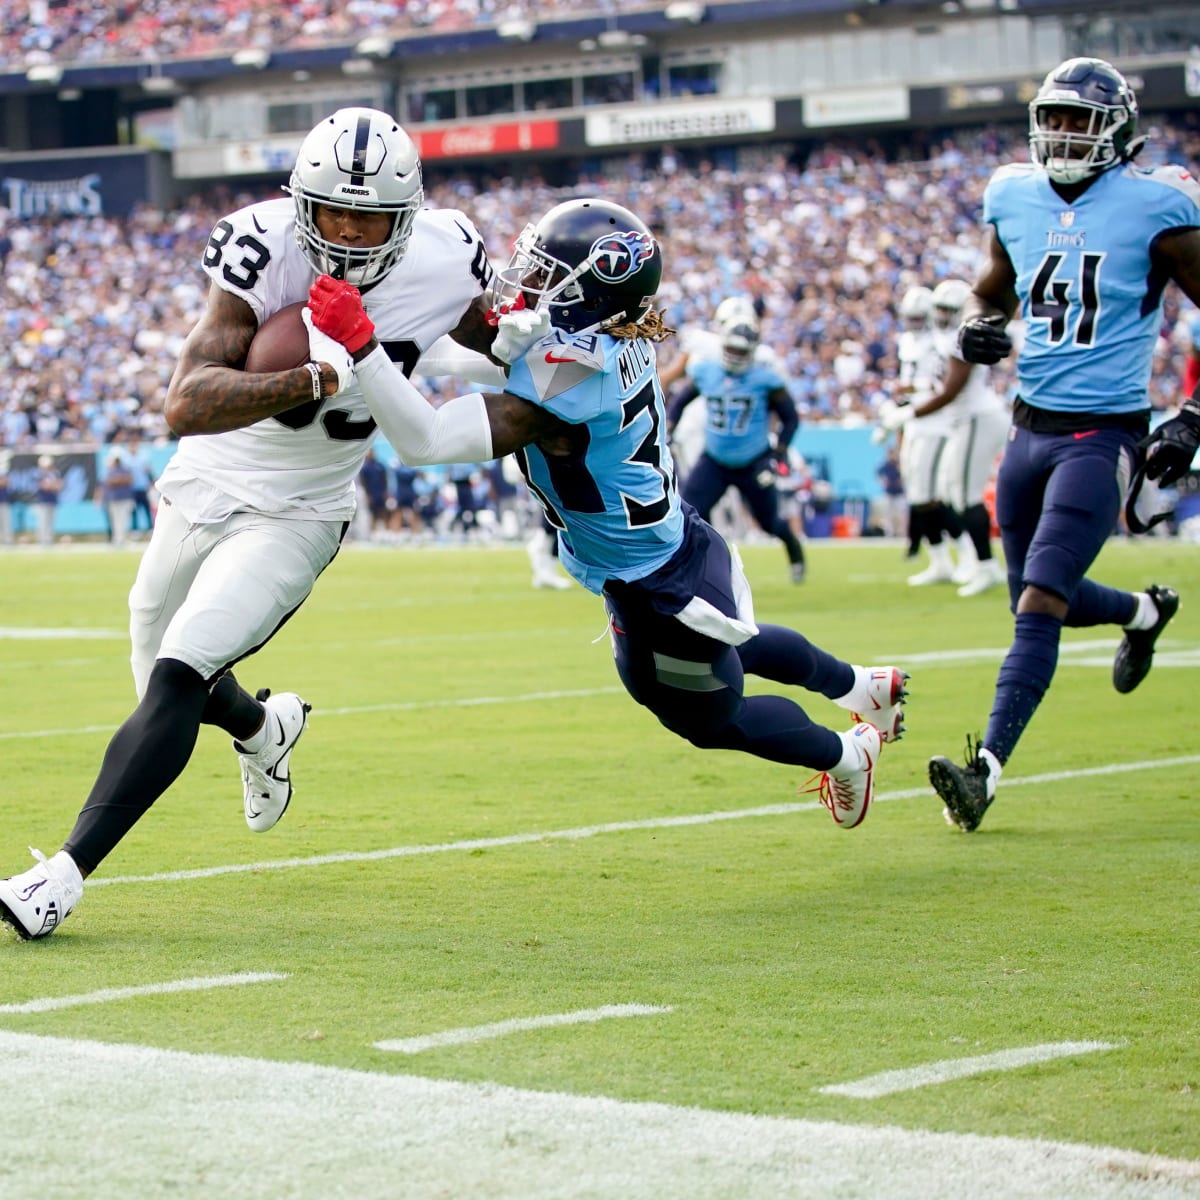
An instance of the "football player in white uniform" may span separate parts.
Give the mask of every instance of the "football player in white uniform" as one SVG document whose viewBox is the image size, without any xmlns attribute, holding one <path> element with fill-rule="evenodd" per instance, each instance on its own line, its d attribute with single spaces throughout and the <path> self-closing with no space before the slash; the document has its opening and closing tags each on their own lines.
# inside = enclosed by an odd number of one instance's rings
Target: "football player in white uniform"
<svg viewBox="0 0 1200 1200">
<path fill-rule="evenodd" d="M 944 410 L 953 422 L 940 465 L 939 496 L 959 514 L 974 558 L 974 566 L 957 593 L 964 597 L 978 595 L 1005 582 L 1005 571 L 993 555 L 990 533 L 991 518 L 983 502 L 984 492 L 1006 440 L 1011 418 L 1009 407 L 990 384 L 990 368 L 966 363 L 956 349 L 957 327 L 971 287 L 966 281 L 952 278 L 941 281 L 933 290 L 933 344 L 942 367 L 939 391 L 915 408 L 914 418 Z M 965 556 L 959 556 L 961 569 Z"/>
<path fill-rule="evenodd" d="M 165 399 L 165 415 L 181 444 L 158 484 L 162 499 L 155 527 L 130 595 L 132 666 L 139 705 L 110 741 L 100 773 L 61 852 L 0 884 L 0 915 L 25 939 L 49 935 L 80 900 L 83 882 L 185 768 L 202 724 L 215 724 L 232 736 L 241 762 L 246 821 L 255 832 L 271 828 L 283 814 L 291 797 L 290 755 L 304 729 L 309 705 L 293 693 L 250 695 L 240 687 L 230 668 L 265 644 L 300 606 L 337 552 L 355 508 L 355 481 L 375 428 L 349 363 L 310 362 L 285 372 L 247 373 L 243 369 L 254 333 L 275 312 L 306 297 L 315 278 L 326 273 L 360 286 L 388 356 L 407 374 L 446 333 L 477 363 L 489 350 L 504 353 L 483 297 L 493 273 L 481 237 L 462 212 L 424 210 L 420 163 L 413 142 L 388 114 L 348 107 L 321 122 L 303 141 L 285 198 L 252 204 L 216 223 L 203 255 L 203 268 L 211 280 L 207 309 L 186 340 Z"/>
<path fill-rule="evenodd" d="M 911 585 L 920 586 L 953 580 L 954 564 L 944 532 L 956 537 L 961 531 L 944 505 L 940 487 L 941 464 L 953 422 L 947 414 L 934 410 L 923 412 L 924 403 L 937 393 L 942 364 L 934 340 L 931 322 L 933 291 L 920 286 L 907 289 L 899 308 L 902 328 L 897 341 L 898 373 L 897 402 L 884 406 L 879 421 L 885 430 L 902 430 L 900 463 L 910 514 L 910 545 L 917 546 L 923 538 L 928 542 L 930 562 L 928 567 L 908 578 Z"/>
</svg>

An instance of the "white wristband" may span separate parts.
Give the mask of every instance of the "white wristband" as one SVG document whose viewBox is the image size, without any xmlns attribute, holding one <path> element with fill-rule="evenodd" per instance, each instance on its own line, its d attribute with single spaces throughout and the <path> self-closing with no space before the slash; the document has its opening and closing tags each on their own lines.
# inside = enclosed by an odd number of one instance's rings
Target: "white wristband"
<svg viewBox="0 0 1200 1200">
<path fill-rule="evenodd" d="M 308 362 L 306 365 L 311 376 L 312 386 L 312 397 L 314 401 L 320 402 L 323 398 L 323 382 L 319 366 L 314 362 Z"/>
</svg>

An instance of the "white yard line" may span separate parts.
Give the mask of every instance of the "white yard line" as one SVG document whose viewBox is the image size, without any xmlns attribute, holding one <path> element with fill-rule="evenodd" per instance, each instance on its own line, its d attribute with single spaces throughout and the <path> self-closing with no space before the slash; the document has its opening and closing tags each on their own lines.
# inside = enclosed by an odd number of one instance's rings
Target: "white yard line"
<svg viewBox="0 0 1200 1200">
<path fill-rule="evenodd" d="M 20 1003 L 0 1004 L 0 1014 L 23 1014 L 40 1013 L 73 1007 L 113 1002 L 142 996 L 196 991 L 282 980 L 288 978 L 287 974 L 269 973 L 246 973 L 209 977 L 197 977 L 158 984 L 141 985 L 122 988 L 109 988 L 82 994 L 42 998 Z"/>
<path fill-rule="evenodd" d="M 691 826 L 764 817 L 786 816 L 821 809 L 819 800 L 759 806 L 751 808 L 617 822 L 565 829 L 523 833 L 442 843 L 409 845 L 370 851 L 344 852 L 298 858 L 278 859 L 142 875 L 89 877 L 84 888 L 210 878 L 224 875 L 307 868 L 446 853 L 460 853 L 560 840 L 569 842 L 614 833 Z M 1171 769 L 1200 763 L 1200 754 L 1165 759 L 1116 763 L 1075 770 L 1044 773 L 1022 777 L 1004 777 L 1005 790 L 1075 779 Z M 876 794 L 875 803 L 921 798 L 933 801 L 934 795 L 930 787 L 921 787 Z"/>
<path fill-rule="evenodd" d="M 28 627 L 0 627 L 0 640 L 126 640 L 129 636 L 128 631 L 78 627 L 40 628 Z"/>
<path fill-rule="evenodd" d="M 315 713 L 321 717 L 355 716 L 368 713 L 391 712 L 399 713 L 540 702 L 548 700 L 579 699 L 622 694 L 624 689 L 616 685 L 604 687 L 541 691 L 511 695 L 498 695 L 332 707 L 319 707 Z M 912 654 L 899 654 L 878 659 L 879 664 L 901 663 L 906 667 L 914 666 L 927 667 L 954 666 L 973 661 L 1001 661 L 1007 652 L 1007 647 L 983 647 Z M 1060 663 L 1064 666 L 1108 667 L 1117 639 L 1063 642 L 1060 647 Z M 0 741 L 52 738 L 114 732 L 118 725 L 106 724 L 34 730 L 0 732 Z M 1182 645 L 1172 651 L 1170 639 L 1160 642 L 1155 659 L 1155 667 L 1189 669 L 1200 664 L 1200 647 Z M 106 631 L 82 631 L 80 637 L 112 636 Z M 1087 656 L 1097 650 L 1106 651 L 1104 656 Z"/>
<path fill-rule="evenodd" d="M 672 1007 L 623 1004 L 549 1015 L 509 1019 L 479 1026 L 450 1029 L 426 1035 L 378 1041 L 374 1045 L 376 1049 L 410 1055 L 441 1047 L 466 1044 L 503 1037 L 511 1034 L 547 1028 L 597 1022 L 608 1019 L 665 1014 L 673 1011 Z"/>
<path fill-rule="evenodd" d="M 873 1099 L 901 1092 L 990 1072 L 1018 1069 L 1033 1064 L 1061 1058 L 1117 1049 L 1123 1044 L 1093 1041 L 1046 1044 L 1011 1049 L 986 1055 L 943 1060 L 908 1069 L 883 1072 L 853 1082 L 825 1086 L 815 1089 L 819 1093 L 861 1099 Z"/>
<path fill-rule="evenodd" d="M 874 1200 L 986 1195 L 991 1200 L 1071 1196 L 1099 1200 L 1196 1200 L 1200 1195 L 1200 1163 L 1107 1148 L 1038 1140 L 942 1133 L 744 1114 L 362 1071 L 0 1032 L 0 1128 L 5 1129 L 0 1188 L 5 1196 L 58 1200 L 76 1196 L 281 1197 L 302 1200 L 374 1195 L 396 1200 L 486 1196 L 490 1200 L 742 1200 Z"/>
</svg>

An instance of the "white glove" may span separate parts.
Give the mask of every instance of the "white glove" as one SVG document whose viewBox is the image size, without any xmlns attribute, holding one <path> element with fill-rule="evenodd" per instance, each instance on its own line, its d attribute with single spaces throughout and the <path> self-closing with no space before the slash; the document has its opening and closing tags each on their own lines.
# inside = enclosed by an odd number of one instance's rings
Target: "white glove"
<svg viewBox="0 0 1200 1200">
<path fill-rule="evenodd" d="M 523 307 L 499 312 L 496 322 L 497 332 L 491 347 L 491 354 L 510 365 L 534 344 L 550 332 L 551 324 L 549 312 L 541 309 L 531 310 Z"/>
<path fill-rule="evenodd" d="M 887 402 L 880 406 L 878 421 L 879 425 L 885 430 L 891 432 L 899 429 L 912 417 L 913 407 L 910 403 L 900 404 L 892 402 Z"/>
<path fill-rule="evenodd" d="M 347 388 L 353 380 L 355 365 L 349 353 L 341 344 L 313 326 L 311 310 L 306 305 L 301 311 L 302 319 L 308 331 L 309 337 L 309 348 L 311 361 L 331 365 L 337 374 L 338 382 L 334 394 Z"/>
</svg>

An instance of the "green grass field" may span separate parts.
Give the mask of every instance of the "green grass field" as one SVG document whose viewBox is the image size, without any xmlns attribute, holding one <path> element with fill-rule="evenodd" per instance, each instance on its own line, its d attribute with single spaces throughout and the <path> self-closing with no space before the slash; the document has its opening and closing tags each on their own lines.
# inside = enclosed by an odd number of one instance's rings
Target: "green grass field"
<svg viewBox="0 0 1200 1200">
<path fill-rule="evenodd" d="M 808 584 L 792 587 L 779 548 L 744 549 L 759 619 L 794 625 L 834 654 L 911 670 L 908 734 L 881 758 L 876 804 L 860 829 L 844 833 L 801 787 L 807 774 L 728 753 L 701 752 L 666 733 L 619 688 L 596 596 L 532 591 L 521 549 L 346 550 L 284 633 L 238 672 L 245 686 L 300 691 L 315 709 L 292 765 L 297 791 L 284 822 L 264 836 L 245 829 L 236 761 L 224 736 L 205 729 L 190 767 L 96 874 L 75 914 L 54 937 L 31 945 L 0 934 L 0 1197 L 260 1194 L 264 1196 L 1200 1196 L 1200 728 L 1194 710 L 1200 651 L 1200 552 L 1156 539 L 1110 544 L 1092 575 L 1117 586 L 1172 582 L 1184 598 L 1146 683 L 1124 698 L 1110 687 L 1115 628 L 1067 631 L 1055 683 L 1006 771 L 999 798 L 976 835 L 951 832 L 925 779 L 930 755 L 961 755 L 965 733 L 982 731 L 1011 620 L 1000 592 L 960 601 L 950 588 L 911 589 L 896 545 L 813 544 Z M 89 789 L 110 734 L 132 708 L 124 610 L 135 554 L 14 552 L 0 559 L 0 740 L 5 768 L 0 874 L 25 869 L 27 844 L 56 851 Z M 635 1012 L 399 1053 L 376 1043 L 621 1005 Z M 1081 1175 L 1057 1174 L 1040 1143 L 1097 1149 Z M 863 1097 L 820 1090 L 902 1070 L 896 1090 Z M 31 1011 L 34 1001 L 157 986 L 155 991 Z M 1008 1052 L 1014 1059 L 945 1080 L 946 1064 Z M 819 721 L 848 728 L 848 715 L 816 695 L 806 707 Z M 162 984 L 245 975 L 222 986 L 167 992 Z M 110 1146 L 126 1122 L 136 1133 L 124 1158 Z M 1018 1052 L 1081 1043 L 1041 1062 Z M 924 1183 L 905 1175 L 928 1157 Z"/>
</svg>

